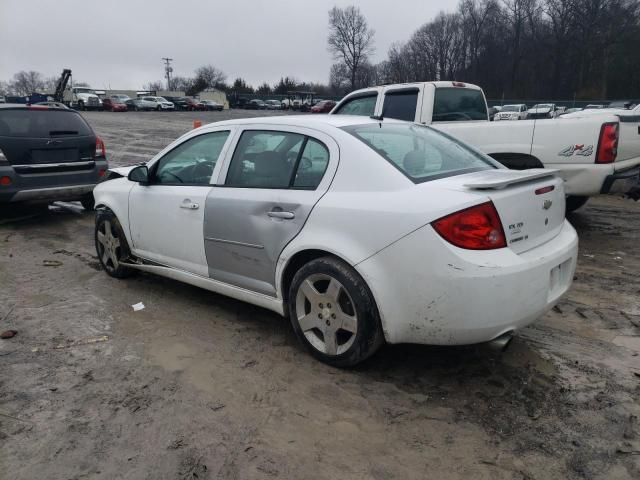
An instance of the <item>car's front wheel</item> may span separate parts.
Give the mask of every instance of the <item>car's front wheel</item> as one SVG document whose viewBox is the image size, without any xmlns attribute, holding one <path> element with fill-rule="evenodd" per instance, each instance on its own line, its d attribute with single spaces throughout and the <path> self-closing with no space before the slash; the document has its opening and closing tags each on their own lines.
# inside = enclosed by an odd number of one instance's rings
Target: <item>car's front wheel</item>
<svg viewBox="0 0 640 480">
<path fill-rule="evenodd" d="M 356 271 L 341 260 L 331 257 L 322 257 L 305 264 L 295 275 L 290 285 L 288 303 L 291 322 L 297 336 L 316 358 L 328 364 L 339 367 L 351 367 L 363 361 L 375 353 L 384 342 L 380 319 L 372 294 L 364 281 Z"/>
<path fill-rule="evenodd" d="M 102 266 L 108 275 L 117 278 L 124 278 L 129 276 L 135 271 L 121 263 L 130 258 L 130 250 L 125 236 L 121 226 L 116 216 L 109 210 L 99 210 L 96 215 L 95 234 L 95 243 L 97 255 Z"/>
</svg>

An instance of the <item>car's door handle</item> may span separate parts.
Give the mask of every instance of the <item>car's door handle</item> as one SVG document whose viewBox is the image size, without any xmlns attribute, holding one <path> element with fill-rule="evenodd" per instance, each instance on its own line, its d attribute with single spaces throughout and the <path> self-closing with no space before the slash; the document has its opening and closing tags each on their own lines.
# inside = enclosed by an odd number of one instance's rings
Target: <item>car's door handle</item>
<svg viewBox="0 0 640 480">
<path fill-rule="evenodd" d="M 295 218 L 295 214 L 293 212 L 285 211 L 279 211 L 273 210 L 268 212 L 268 216 L 274 218 L 276 218 L 288 220 L 293 219 Z"/>
<path fill-rule="evenodd" d="M 199 204 L 197 203 L 192 203 L 189 199 L 185 199 L 181 205 L 180 204 L 180 208 L 185 209 L 192 210 L 196 210 L 199 208 Z"/>
</svg>

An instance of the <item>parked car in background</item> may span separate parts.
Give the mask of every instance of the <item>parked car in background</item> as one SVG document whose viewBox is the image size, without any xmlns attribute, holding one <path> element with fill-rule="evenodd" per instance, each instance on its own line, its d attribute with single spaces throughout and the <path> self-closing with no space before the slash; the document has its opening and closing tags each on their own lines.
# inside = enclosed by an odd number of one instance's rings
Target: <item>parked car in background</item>
<svg viewBox="0 0 640 480">
<path fill-rule="evenodd" d="M 60 108 L 64 109 L 69 108 L 63 103 L 55 101 L 45 101 L 41 102 L 38 102 L 32 105 L 45 106 L 55 108 Z"/>
<path fill-rule="evenodd" d="M 175 111 L 176 110 L 187 110 L 187 103 L 185 99 L 187 97 L 166 96 L 162 97 L 167 101 L 173 103 Z"/>
<path fill-rule="evenodd" d="M 635 108 L 636 106 L 640 104 L 640 100 L 618 100 L 620 101 L 615 101 L 611 102 L 608 106 L 608 108 L 620 109 L 631 110 Z"/>
<path fill-rule="evenodd" d="M 156 96 L 143 96 L 142 99 L 143 103 L 147 108 L 151 110 L 164 111 L 175 110 L 175 105 L 171 102 L 162 97 Z"/>
<path fill-rule="evenodd" d="M 109 97 L 110 98 L 118 101 L 121 103 L 125 103 L 126 105 L 127 100 L 130 100 L 130 97 L 128 95 L 122 94 L 114 94 Z"/>
<path fill-rule="evenodd" d="M 298 338 L 317 359 L 335 366 L 351 367 L 372 355 L 384 342 L 453 345 L 508 341 L 514 333 L 538 319 L 561 299 L 573 281 L 579 240 L 573 227 L 564 218 L 564 183 L 550 170 L 513 171 L 436 129 L 393 120 L 333 116 L 275 117 L 217 122 L 188 132 L 144 165 L 112 169 L 120 177 L 101 183 L 95 190 L 97 211 L 95 233 L 97 255 L 106 273 L 120 279 L 137 270 L 159 274 L 266 308 L 288 317 Z M 371 225 L 378 225 L 372 236 Z"/>
<path fill-rule="evenodd" d="M 537 104 L 535 105 L 527 111 L 527 119 L 533 119 L 531 120 L 540 119 L 556 118 L 558 115 L 558 109 L 556 105 L 548 103 L 546 104 Z"/>
<path fill-rule="evenodd" d="M 314 105 L 311 109 L 310 111 L 313 113 L 328 113 L 335 107 L 336 103 L 335 101 L 329 100 L 322 100 Z"/>
<path fill-rule="evenodd" d="M 579 107 L 573 107 L 565 110 L 562 115 L 565 115 L 571 113 L 578 112 L 583 110 L 583 108 Z"/>
<path fill-rule="evenodd" d="M 583 108 L 586 110 L 597 109 L 601 109 L 606 108 L 606 106 L 602 104 L 589 104 Z"/>
<path fill-rule="evenodd" d="M 511 120 L 523 120 L 527 118 L 527 106 L 524 104 L 503 105 L 501 111 L 495 114 L 494 121 Z"/>
<path fill-rule="evenodd" d="M 567 211 L 572 211 L 584 205 L 589 197 L 609 193 L 627 193 L 637 183 L 640 170 L 640 135 L 638 135 L 640 107 L 630 111 L 612 109 L 590 110 L 564 115 L 552 121 L 525 120 L 517 122 L 488 122 L 486 100 L 480 87 L 462 82 L 437 81 L 378 86 L 355 91 L 344 97 L 330 114 L 371 116 L 400 119 L 431 126 L 470 144 L 510 168 L 520 170 L 535 168 L 555 169 L 565 182 L 564 187 L 567 194 Z M 556 109 L 554 105 L 540 109 L 549 112 Z"/>
<path fill-rule="evenodd" d="M 125 101 L 125 105 L 126 105 L 128 110 L 131 111 L 140 111 L 151 110 L 151 108 L 144 103 L 142 99 L 143 98 L 133 98 L 135 99 L 130 99 Z"/>
<path fill-rule="evenodd" d="M 263 100 L 257 99 L 252 99 L 246 104 L 245 105 L 245 109 L 260 110 L 262 110 L 267 109 L 267 106 Z"/>
<path fill-rule="evenodd" d="M 0 204 L 13 203 L 47 203 L 57 200 L 79 200 L 86 209 L 93 209 L 93 188 L 105 175 L 108 167 L 104 142 L 95 134 L 89 125 L 77 111 L 68 108 L 31 105 L 2 104 L 0 108 Z"/>
<path fill-rule="evenodd" d="M 205 110 L 205 108 L 198 99 L 190 97 L 182 97 L 180 100 L 180 104 L 184 110 L 191 111 L 196 111 Z"/>
<path fill-rule="evenodd" d="M 203 100 L 200 102 L 200 106 L 201 104 L 203 110 L 212 111 L 222 111 L 224 108 L 224 106 L 214 101 L 210 100 Z"/>
<path fill-rule="evenodd" d="M 267 109 L 272 110 L 278 110 L 282 109 L 282 105 L 281 101 L 272 99 L 270 100 L 266 100 L 265 103 L 267 107 Z"/>
<path fill-rule="evenodd" d="M 110 111 L 112 112 L 127 111 L 128 107 L 126 103 L 122 101 L 117 97 L 111 97 L 103 99 L 103 106 L 104 110 Z"/>
<path fill-rule="evenodd" d="M 487 111 L 489 120 L 492 121 L 496 120 L 495 119 L 495 115 L 499 113 L 501 111 L 502 107 L 500 106 L 495 106 L 491 107 L 488 107 Z"/>
</svg>

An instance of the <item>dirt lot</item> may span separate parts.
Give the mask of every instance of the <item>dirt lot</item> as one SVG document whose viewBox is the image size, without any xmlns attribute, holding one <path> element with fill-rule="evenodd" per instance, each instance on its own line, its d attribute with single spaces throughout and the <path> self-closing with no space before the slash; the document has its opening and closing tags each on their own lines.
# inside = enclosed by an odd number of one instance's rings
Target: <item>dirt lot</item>
<svg viewBox="0 0 640 480">
<path fill-rule="evenodd" d="M 484 348 L 387 347 L 359 369 L 344 372 L 320 364 L 301 350 L 287 322 L 272 313 L 177 282 L 144 274 L 120 282 L 101 272 L 93 247 L 93 216 L 78 206 L 55 207 L 46 212 L 12 211 L 0 218 L 0 330 L 17 329 L 17 337 L 0 341 L 0 479 L 264 479 L 558 479 L 563 478 L 640 479 L 640 281 L 640 203 L 613 197 L 597 199 L 570 218 L 582 238 L 577 276 L 570 294 L 551 312 L 518 335 L 507 352 L 498 357 Z M 125 114 L 96 112 L 85 115 L 105 142 L 113 164 L 143 161 L 189 128 L 194 117 L 213 122 L 229 113 L 153 113 Z M 134 312 L 131 305 L 141 301 L 147 308 Z"/>
</svg>

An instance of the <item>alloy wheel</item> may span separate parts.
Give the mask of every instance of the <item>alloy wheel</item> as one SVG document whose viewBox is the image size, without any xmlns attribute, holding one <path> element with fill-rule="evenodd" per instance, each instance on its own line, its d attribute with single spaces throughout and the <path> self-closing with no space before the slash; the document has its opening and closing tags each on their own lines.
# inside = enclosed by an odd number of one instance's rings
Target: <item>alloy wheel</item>
<svg viewBox="0 0 640 480">
<path fill-rule="evenodd" d="M 105 268 L 111 271 L 117 270 L 119 266 L 119 260 L 121 249 L 121 244 L 116 231 L 110 220 L 105 220 L 98 228 L 97 234 L 98 248 L 98 253 Z"/>
<path fill-rule="evenodd" d="M 334 356 L 339 355 L 347 351 L 355 341 L 358 325 L 358 320 L 354 304 L 350 295 L 341 283 L 330 275 L 318 273 L 310 275 L 301 283 L 296 296 L 296 312 L 298 324 L 306 338 L 313 347 L 324 354 Z"/>
</svg>

